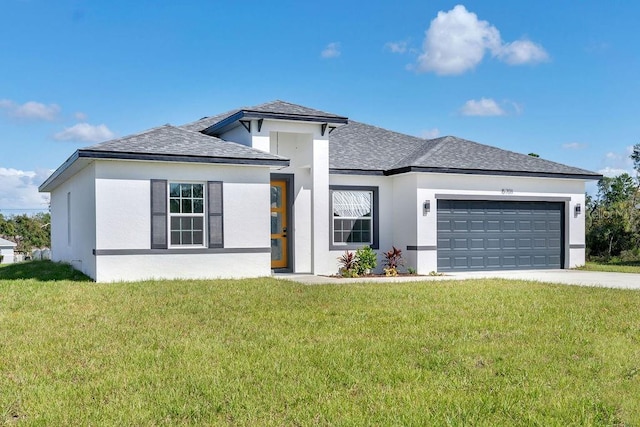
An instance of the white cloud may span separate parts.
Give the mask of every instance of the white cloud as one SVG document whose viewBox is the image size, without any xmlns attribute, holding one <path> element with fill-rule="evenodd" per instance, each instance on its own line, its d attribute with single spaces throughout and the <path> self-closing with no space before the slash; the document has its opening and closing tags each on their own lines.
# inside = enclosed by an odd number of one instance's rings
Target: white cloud
<svg viewBox="0 0 640 427">
<path fill-rule="evenodd" d="M 605 168 L 598 170 L 598 173 L 608 177 L 613 177 L 618 176 L 624 173 L 630 174 L 631 175 L 632 174 L 630 170 L 610 167 L 605 167 Z"/>
<path fill-rule="evenodd" d="M 576 142 L 572 142 L 570 143 L 561 144 L 563 149 L 576 150 L 580 150 L 588 147 L 588 144 Z"/>
<path fill-rule="evenodd" d="M 71 127 L 67 127 L 62 131 L 53 135 L 56 140 L 91 142 L 101 142 L 113 138 L 115 134 L 104 124 L 96 125 L 96 126 L 86 123 L 79 123 Z"/>
<path fill-rule="evenodd" d="M 629 157 L 633 152 L 633 146 L 629 145 L 624 148 L 623 152 L 618 152 L 610 151 L 605 154 L 602 162 L 604 167 L 598 171 L 600 173 L 606 176 L 614 176 L 619 175 L 622 173 L 627 173 L 633 176 L 635 174 L 633 166 L 633 160 Z"/>
<path fill-rule="evenodd" d="M 498 58 L 510 65 L 532 64 L 546 61 L 550 58 L 548 54 L 541 45 L 532 42 L 528 40 L 518 40 L 513 42 L 504 44 L 497 54 Z"/>
<path fill-rule="evenodd" d="M 0 107 L 8 111 L 9 115 L 20 118 L 51 121 L 54 120 L 60 111 L 60 107 L 56 104 L 45 104 L 33 101 L 30 101 L 23 104 L 18 104 L 13 101 L 6 99 L 0 100 Z"/>
<path fill-rule="evenodd" d="M 483 60 L 485 54 L 488 50 L 491 55 L 511 65 L 519 65 L 540 62 L 548 59 L 548 55 L 542 46 L 525 39 L 507 43 L 502 42 L 499 30 L 487 21 L 479 20 L 476 14 L 468 11 L 463 5 L 458 5 L 448 12 L 440 11 L 425 32 L 425 38 L 423 42 L 423 50 L 419 57 L 415 69 L 419 72 L 434 72 L 440 75 L 453 75 L 460 74 L 473 69 Z"/>
<path fill-rule="evenodd" d="M 83 122 L 87 120 L 88 118 L 87 114 L 86 114 L 82 112 L 77 112 L 73 114 L 75 115 L 73 116 L 77 119 L 76 120 Z"/>
<path fill-rule="evenodd" d="M 440 134 L 440 132 L 438 128 L 431 128 L 433 129 L 423 130 L 420 135 L 422 138 L 429 139 L 437 138 Z"/>
<path fill-rule="evenodd" d="M 386 49 L 393 53 L 397 53 L 402 54 L 406 52 L 407 50 L 407 42 L 405 41 L 402 41 L 398 42 L 388 42 L 384 45 L 385 49 Z"/>
<path fill-rule="evenodd" d="M 341 53 L 340 48 L 340 43 L 338 42 L 331 42 L 333 43 L 329 43 L 321 53 L 321 57 L 326 59 L 333 58 L 340 56 Z"/>
<path fill-rule="evenodd" d="M 51 174 L 52 170 L 24 171 L 11 168 L 0 167 L 0 211 L 3 215 L 16 213 L 33 212 L 36 210 L 46 210 L 48 207 L 49 199 L 47 195 L 38 192 L 38 186 Z"/>
<path fill-rule="evenodd" d="M 482 98 L 479 100 L 468 100 L 463 106 L 460 110 L 461 114 L 467 116 L 501 116 L 507 113 L 497 104 L 495 100 L 488 98 Z"/>
</svg>

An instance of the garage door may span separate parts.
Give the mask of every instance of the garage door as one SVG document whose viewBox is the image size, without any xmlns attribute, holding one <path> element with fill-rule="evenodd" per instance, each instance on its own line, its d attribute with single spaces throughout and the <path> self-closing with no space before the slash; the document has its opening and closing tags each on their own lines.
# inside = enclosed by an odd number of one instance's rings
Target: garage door
<svg viewBox="0 0 640 427">
<path fill-rule="evenodd" d="M 563 242 L 564 214 L 564 203 L 552 202 L 533 202 L 438 200 L 437 211 L 437 239 L 438 271 L 460 271 L 522 269 L 553 269 L 562 268 L 564 251 Z"/>
</svg>

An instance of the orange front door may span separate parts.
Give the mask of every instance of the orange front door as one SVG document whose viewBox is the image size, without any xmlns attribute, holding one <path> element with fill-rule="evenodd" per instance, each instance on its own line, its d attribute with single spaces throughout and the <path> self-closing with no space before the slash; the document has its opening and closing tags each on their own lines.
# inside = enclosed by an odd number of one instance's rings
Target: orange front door
<svg viewBox="0 0 640 427">
<path fill-rule="evenodd" d="M 287 215 L 287 181 L 283 180 L 271 180 L 271 269 L 285 269 L 289 267 L 288 262 Z"/>
</svg>

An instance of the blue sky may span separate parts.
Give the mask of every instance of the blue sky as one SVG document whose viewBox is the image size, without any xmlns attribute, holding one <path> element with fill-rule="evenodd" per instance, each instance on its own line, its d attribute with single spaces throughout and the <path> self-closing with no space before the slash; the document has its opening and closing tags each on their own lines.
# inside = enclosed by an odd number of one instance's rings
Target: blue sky
<svg viewBox="0 0 640 427">
<path fill-rule="evenodd" d="M 231 109 L 280 99 L 320 109 L 404 133 L 426 137 L 453 135 L 523 153 L 536 152 L 543 158 L 611 175 L 633 168 L 628 158 L 632 146 L 640 141 L 640 52 L 636 27 L 640 3 L 589 1 L 464 1 L 381 1 L 267 2 L 177 1 L 0 0 L 0 213 L 8 214 L 47 207 L 36 187 L 76 149 L 167 123 L 180 124 Z"/>
</svg>

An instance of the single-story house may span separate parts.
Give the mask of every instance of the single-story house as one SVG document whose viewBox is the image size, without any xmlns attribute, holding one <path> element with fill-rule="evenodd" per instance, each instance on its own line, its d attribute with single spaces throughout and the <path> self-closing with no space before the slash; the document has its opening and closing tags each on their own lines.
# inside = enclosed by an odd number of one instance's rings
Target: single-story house
<svg viewBox="0 0 640 427">
<path fill-rule="evenodd" d="M 17 244 L 11 241 L 1 238 L 0 239 L 0 263 L 5 264 L 14 263 L 14 250 Z"/>
<path fill-rule="evenodd" d="M 180 126 L 166 125 L 78 150 L 40 186 L 40 191 L 51 193 L 52 259 L 68 262 L 97 281 L 136 280 L 150 278 L 226 278 L 268 276 L 274 271 L 329 275 L 338 272 L 338 255 L 368 245 L 380 254 L 393 246 L 402 249 L 406 264 L 420 273 L 481 270 L 571 268 L 585 263 L 585 182 L 602 177 L 590 171 L 449 136 L 432 139 L 422 139 L 351 120 L 347 117 L 277 100 L 253 107 L 241 108 Z"/>
</svg>

